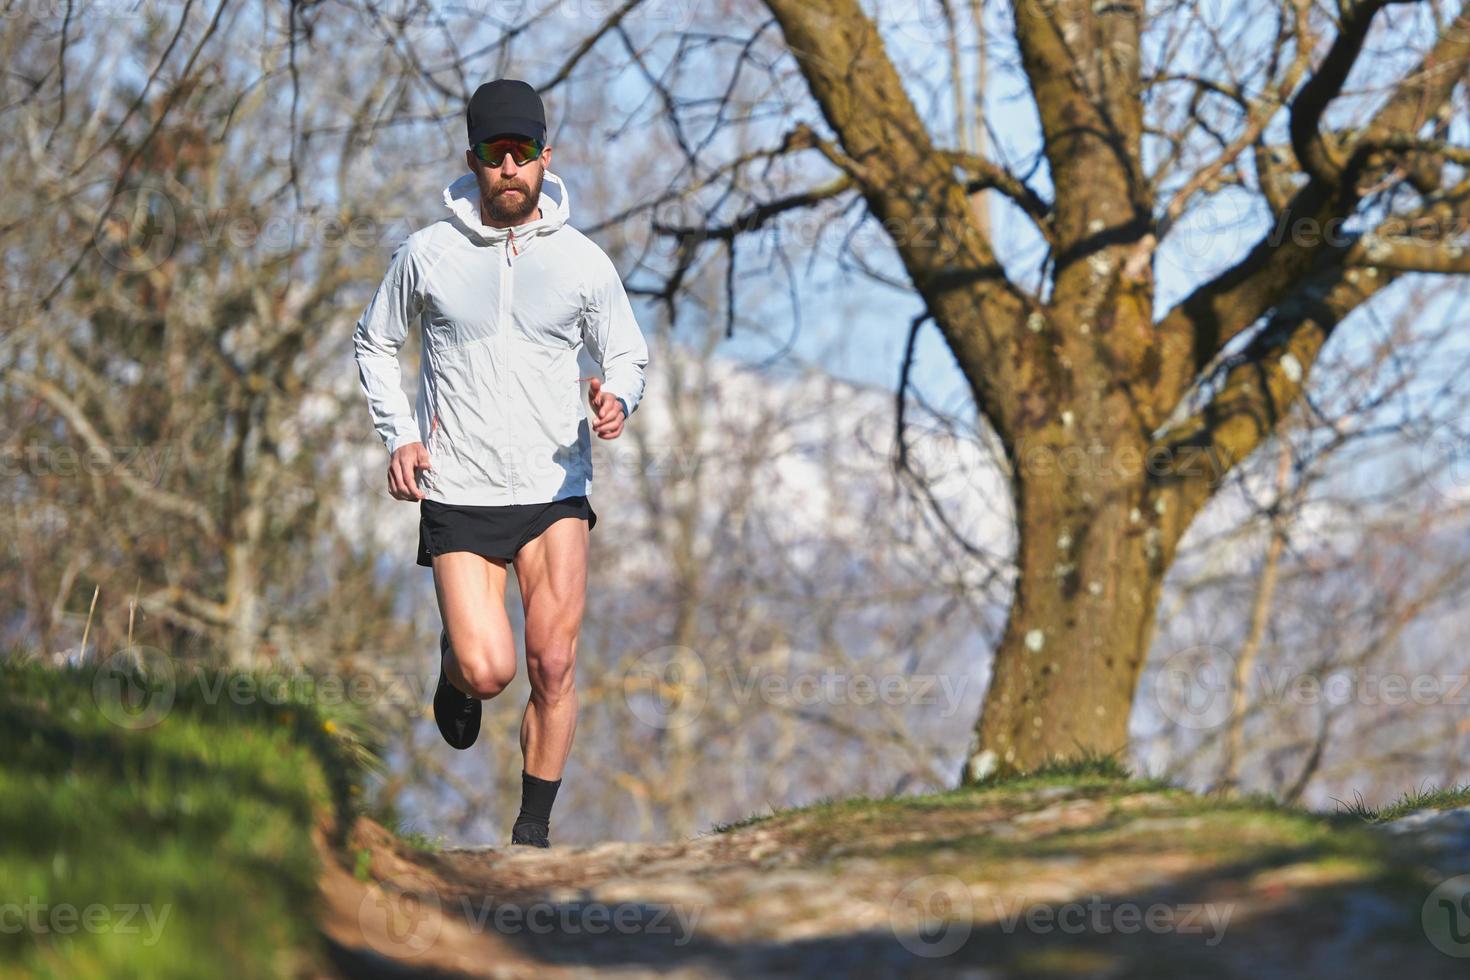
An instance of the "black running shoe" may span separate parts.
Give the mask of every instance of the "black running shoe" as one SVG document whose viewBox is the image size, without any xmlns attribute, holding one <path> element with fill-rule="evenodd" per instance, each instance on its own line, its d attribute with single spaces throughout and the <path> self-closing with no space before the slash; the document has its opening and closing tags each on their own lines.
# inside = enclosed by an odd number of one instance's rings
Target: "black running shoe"
<svg viewBox="0 0 1470 980">
<path fill-rule="evenodd" d="M 530 822 L 523 822 L 515 824 L 513 831 L 511 845 L 523 845 L 544 848 L 549 848 L 548 831 L 548 826 Z"/>
<path fill-rule="evenodd" d="M 463 750 L 473 746 L 478 736 L 481 720 L 482 706 L 481 701 L 465 694 L 449 682 L 443 667 L 443 656 L 448 650 L 447 636 L 441 631 L 441 669 L 433 703 L 435 720 L 444 740 L 455 749 Z"/>
</svg>

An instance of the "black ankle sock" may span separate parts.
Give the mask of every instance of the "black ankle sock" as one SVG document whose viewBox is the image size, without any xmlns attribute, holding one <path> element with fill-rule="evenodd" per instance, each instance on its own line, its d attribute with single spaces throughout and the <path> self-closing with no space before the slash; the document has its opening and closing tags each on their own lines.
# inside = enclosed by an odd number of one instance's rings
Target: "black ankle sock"
<svg viewBox="0 0 1470 980">
<path fill-rule="evenodd" d="M 523 787 L 522 805 L 516 821 L 517 826 L 528 823 L 537 825 L 544 829 L 548 827 L 550 815 L 561 780 L 552 781 L 533 776 L 523 771 L 522 775 Z"/>
</svg>

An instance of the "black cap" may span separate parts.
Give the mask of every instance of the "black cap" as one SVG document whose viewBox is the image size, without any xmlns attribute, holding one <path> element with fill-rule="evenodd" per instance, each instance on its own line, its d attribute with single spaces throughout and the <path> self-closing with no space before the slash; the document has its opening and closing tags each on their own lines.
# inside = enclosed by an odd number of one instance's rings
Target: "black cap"
<svg viewBox="0 0 1470 980">
<path fill-rule="evenodd" d="M 504 134 L 514 134 L 538 139 L 544 144 L 546 137 L 546 120 L 541 97 L 529 83 L 515 79 L 498 79 L 479 86 L 469 101 L 466 114 L 467 132 L 469 145 Z"/>
</svg>

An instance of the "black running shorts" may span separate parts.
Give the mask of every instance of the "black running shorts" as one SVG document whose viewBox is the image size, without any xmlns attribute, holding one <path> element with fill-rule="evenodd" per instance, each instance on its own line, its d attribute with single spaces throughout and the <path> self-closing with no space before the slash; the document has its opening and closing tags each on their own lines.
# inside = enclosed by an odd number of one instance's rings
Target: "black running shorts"
<svg viewBox="0 0 1470 980">
<path fill-rule="evenodd" d="M 432 567 L 432 556 L 455 551 L 469 551 L 488 558 L 512 561 L 522 546 L 540 534 L 556 520 L 569 516 L 587 520 L 589 532 L 596 525 L 597 516 L 585 494 L 541 503 L 505 505 L 451 505 L 428 499 L 421 500 L 420 538 L 417 565 Z"/>
</svg>

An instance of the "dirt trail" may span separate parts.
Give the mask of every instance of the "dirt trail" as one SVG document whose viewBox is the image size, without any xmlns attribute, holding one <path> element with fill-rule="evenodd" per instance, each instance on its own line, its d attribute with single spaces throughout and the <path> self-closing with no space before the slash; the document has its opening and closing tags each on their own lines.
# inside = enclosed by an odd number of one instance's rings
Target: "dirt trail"
<svg viewBox="0 0 1470 980">
<path fill-rule="evenodd" d="M 1465 962 L 1437 949 L 1420 919 L 1430 890 L 1462 857 L 1419 847 L 1414 834 L 1325 829 L 1308 817 L 1240 807 L 1211 811 L 1188 794 L 1051 787 L 1023 793 L 957 796 L 943 805 L 874 804 L 820 808 L 685 842 L 655 845 L 612 843 L 580 848 L 463 848 L 434 853 L 416 851 L 371 821 L 358 821 L 346 853 L 326 851 L 323 928 L 337 969 L 343 976 L 552 977 L 601 973 L 678 976 L 853 975 L 1301 977 L 1463 976 Z M 353 853 L 371 851 L 369 881 L 353 875 Z"/>
</svg>

